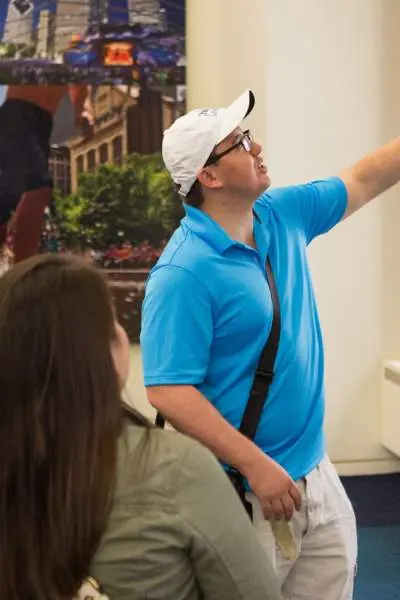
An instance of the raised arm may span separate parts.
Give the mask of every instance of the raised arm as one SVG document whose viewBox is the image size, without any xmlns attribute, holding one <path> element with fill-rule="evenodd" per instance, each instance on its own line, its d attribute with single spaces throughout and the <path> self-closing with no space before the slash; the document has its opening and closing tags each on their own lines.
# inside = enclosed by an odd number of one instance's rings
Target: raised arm
<svg viewBox="0 0 400 600">
<path fill-rule="evenodd" d="M 344 218 L 348 217 L 371 200 L 375 198 L 400 181 L 400 138 L 398 138 L 367 155 L 357 163 L 342 172 L 340 176 L 344 183 L 347 189 L 348 197 L 347 209 L 345 213 Z"/>
</svg>

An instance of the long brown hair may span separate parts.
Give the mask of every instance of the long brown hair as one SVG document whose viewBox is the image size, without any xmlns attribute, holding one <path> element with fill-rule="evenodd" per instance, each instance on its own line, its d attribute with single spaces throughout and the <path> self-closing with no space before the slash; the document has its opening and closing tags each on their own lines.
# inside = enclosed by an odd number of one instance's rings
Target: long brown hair
<svg viewBox="0 0 400 600">
<path fill-rule="evenodd" d="M 114 487 L 118 438 L 121 428 L 121 401 L 120 388 L 111 353 L 111 342 L 115 335 L 113 307 L 107 284 L 98 271 L 83 261 L 67 256 L 41 255 L 20 263 L 0 278 L 0 598 L 6 600 L 63 600 L 72 598 L 86 575 L 106 525 Z"/>
</svg>

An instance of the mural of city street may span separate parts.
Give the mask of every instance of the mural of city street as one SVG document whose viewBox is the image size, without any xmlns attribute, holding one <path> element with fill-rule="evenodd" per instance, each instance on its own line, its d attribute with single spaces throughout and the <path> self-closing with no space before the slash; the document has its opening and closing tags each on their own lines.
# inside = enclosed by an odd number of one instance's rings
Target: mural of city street
<svg viewBox="0 0 400 600">
<path fill-rule="evenodd" d="M 53 83 L 73 83 L 81 77 L 90 84 L 93 122 L 91 128 L 69 130 L 64 126 L 68 119 L 62 104 L 53 121 L 49 165 L 54 185 L 53 204 L 46 213 L 40 252 L 72 252 L 94 262 L 105 273 L 113 292 L 119 317 L 134 345 L 139 341 L 141 303 L 148 274 L 183 215 L 183 208 L 161 158 L 162 134 L 186 109 L 185 68 L 181 69 L 179 82 L 171 81 L 169 61 L 177 63 L 176 51 L 184 58 L 185 20 L 184 0 L 175 0 L 171 3 L 148 0 L 92 0 L 88 3 L 59 0 L 55 2 L 12 0 L 0 16 L 0 106 L 7 96 L 7 90 L 15 84 L 30 83 L 46 88 Z M 0 273 L 13 265 L 13 238 L 10 224 L 10 233 L 0 250 Z M 118 60 L 133 63 L 119 71 L 112 63 Z M 88 47 L 95 57 L 89 65 Z M 141 74 L 132 77 L 136 68 Z M 121 37 L 115 47 L 116 35 Z M 99 55 L 103 63 L 97 64 Z"/>
</svg>

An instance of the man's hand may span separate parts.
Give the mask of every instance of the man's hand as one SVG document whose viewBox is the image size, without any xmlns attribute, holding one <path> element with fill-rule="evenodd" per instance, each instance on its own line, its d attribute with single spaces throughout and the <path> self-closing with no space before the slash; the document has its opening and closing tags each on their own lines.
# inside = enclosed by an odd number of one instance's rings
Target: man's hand
<svg viewBox="0 0 400 600">
<path fill-rule="evenodd" d="M 285 470 L 269 457 L 260 454 L 259 459 L 248 468 L 246 473 L 243 473 L 246 477 L 252 490 L 260 502 L 264 516 L 268 520 L 282 520 L 291 521 L 295 510 L 300 510 L 302 501 L 300 491 L 298 487 Z"/>
<path fill-rule="evenodd" d="M 82 115 L 81 114 L 82 118 L 86 119 L 91 127 L 94 125 L 94 112 L 93 107 L 91 101 L 89 97 L 86 97 L 84 104 Z"/>
<path fill-rule="evenodd" d="M 88 139 L 92 137 L 94 133 L 94 119 L 92 113 L 85 109 L 80 116 L 76 118 L 76 125 L 81 132 L 84 137 Z"/>
<path fill-rule="evenodd" d="M 90 87 L 86 84 L 73 84 L 69 86 L 69 95 L 75 111 L 75 126 L 82 130 L 82 132 L 85 136 L 89 136 L 93 133 L 94 119 L 94 112 L 90 97 Z"/>
<path fill-rule="evenodd" d="M 85 110 L 84 110 L 82 114 L 80 116 L 78 120 L 78 122 L 82 125 L 80 126 L 93 127 L 94 125 L 94 119 L 92 115 L 92 114 Z"/>
</svg>

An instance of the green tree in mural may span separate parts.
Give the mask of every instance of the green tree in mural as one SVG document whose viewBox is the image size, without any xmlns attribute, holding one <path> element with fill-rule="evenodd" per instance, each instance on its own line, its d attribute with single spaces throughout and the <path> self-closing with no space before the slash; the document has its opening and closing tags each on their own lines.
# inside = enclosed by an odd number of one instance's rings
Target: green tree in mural
<svg viewBox="0 0 400 600">
<path fill-rule="evenodd" d="M 20 58 L 32 58 L 35 56 L 36 52 L 36 48 L 34 44 L 31 44 L 27 45 L 21 46 L 18 52 Z"/>
<path fill-rule="evenodd" d="M 182 207 L 173 189 L 170 178 L 163 165 L 161 156 L 133 154 L 127 157 L 123 165 L 119 166 L 106 164 L 91 173 L 80 174 L 77 192 L 65 197 L 57 194 L 55 199 L 56 213 L 61 235 L 67 247 L 91 248 L 97 250 L 103 250 L 127 240 L 135 246 L 147 240 L 153 247 L 159 246 L 163 240 L 169 237 L 182 215 Z"/>
<path fill-rule="evenodd" d="M 31 44 L 27 45 L 14 43 L 0 43 L 0 59 L 7 59 L 19 57 L 20 58 L 30 58 L 35 56 L 35 45 Z"/>
</svg>

